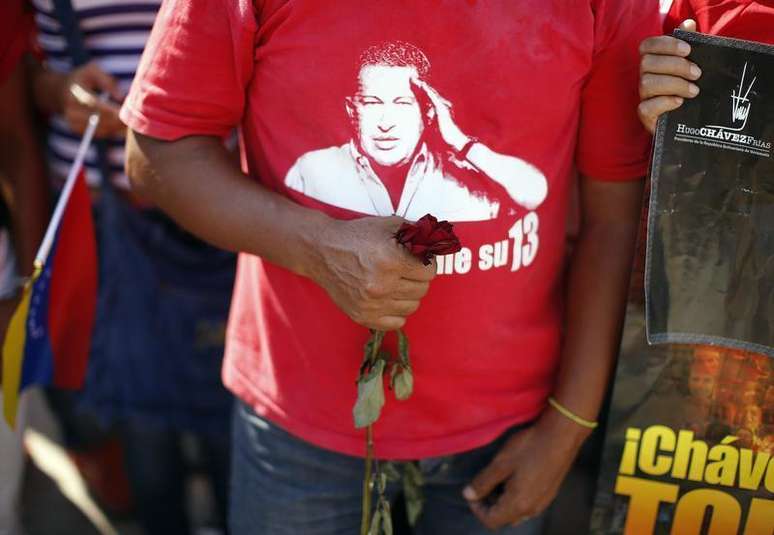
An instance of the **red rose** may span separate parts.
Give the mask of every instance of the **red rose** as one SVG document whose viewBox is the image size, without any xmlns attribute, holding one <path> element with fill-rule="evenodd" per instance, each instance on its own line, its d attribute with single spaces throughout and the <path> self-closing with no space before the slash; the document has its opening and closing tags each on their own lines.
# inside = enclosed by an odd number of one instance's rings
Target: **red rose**
<svg viewBox="0 0 774 535">
<path fill-rule="evenodd" d="M 409 399 L 413 391 L 414 379 L 409 356 L 409 344 L 405 333 L 399 329 L 398 334 L 398 358 L 394 360 L 389 351 L 380 349 L 385 335 L 383 331 L 371 331 L 371 336 L 364 348 L 364 355 L 357 382 L 358 394 L 353 410 L 353 417 L 356 428 L 366 428 L 365 482 L 385 481 L 386 475 L 381 464 L 377 464 L 375 476 L 372 472 L 373 458 L 373 424 L 378 420 L 385 401 L 384 390 L 384 377 L 389 369 L 390 385 L 399 401 Z M 428 213 L 414 224 L 404 223 L 393 236 L 397 242 L 407 248 L 410 253 L 426 265 L 430 265 L 434 255 L 445 255 L 455 253 L 461 250 L 460 242 L 449 222 L 439 221 Z M 370 516 L 373 485 L 365 484 L 363 493 L 361 535 L 377 532 L 382 534 L 381 523 L 383 518 L 389 518 L 389 511 L 384 509 L 386 502 L 383 485 L 377 485 L 379 496 L 372 521 Z"/>
<path fill-rule="evenodd" d="M 453 225 L 446 221 L 438 221 L 434 216 L 427 214 L 414 224 L 404 223 L 395 234 L 395 239 L 402 245 L 408 249 L 410 253 L 427 265 L 431 264 L 433 255 L 444 255 L 458 252 L 461 248 L 460 241 L 453 231 Z"/>
</svg>

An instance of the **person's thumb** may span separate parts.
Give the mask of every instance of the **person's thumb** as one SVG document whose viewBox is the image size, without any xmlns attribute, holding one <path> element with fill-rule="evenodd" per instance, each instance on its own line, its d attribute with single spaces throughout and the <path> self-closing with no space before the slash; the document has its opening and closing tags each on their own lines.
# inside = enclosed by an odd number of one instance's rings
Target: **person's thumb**
<svg viewBox="0 0 774 535">
<path fill-rule="evenodd" d="M 463 497 L 470 502 L 480 501 L 489 495 L 499 484 L 510 476 L 511 470 L 503 463 L 494 460 L 489 465 L 476 475 L 472 481 L 463 491 Z"/>
<path fill-rule="evenodd" d="M 687 19 L 681 23 L 680 28 L 682 30 L 690 32 L 696 32 L 697 30 L 697 25 L 695 20 L 691 19 Z"/>
</svg>

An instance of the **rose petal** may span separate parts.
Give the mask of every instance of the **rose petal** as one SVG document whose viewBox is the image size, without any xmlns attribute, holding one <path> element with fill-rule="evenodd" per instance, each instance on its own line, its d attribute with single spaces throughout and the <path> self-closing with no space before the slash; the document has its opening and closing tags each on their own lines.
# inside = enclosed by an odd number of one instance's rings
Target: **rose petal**
<svg viewBox="0 0 774 535">
<path fill-rule="evenodd" d="M 419 257 L 423 255 L 429 250 L 428 246 L 427 246 L 423 244 L 410 244 L 410 252 L 414 255 Z"/>
<path fill-rule="evenodd" d="M 427 214 L 421 218 L 414 224 L 404 223 L 395 234 L 395 239 L 408 249 L 410 253 L 427 265 L 431 263 L 433 256 L 439 254 L 451 254 L 460 250 L 461 246 L 459 240 L 453 231 L 453 225 L 447 221 L 438 221 L 433 215 Z"/>
</svg>

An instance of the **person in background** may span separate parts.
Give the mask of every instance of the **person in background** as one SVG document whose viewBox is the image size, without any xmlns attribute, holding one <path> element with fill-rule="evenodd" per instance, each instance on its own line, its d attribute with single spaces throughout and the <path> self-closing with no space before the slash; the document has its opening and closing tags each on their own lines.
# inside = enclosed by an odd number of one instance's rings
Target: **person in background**
<svg viewBox="0 0 774 535">
<path fill-rule="evenodd" d="M 48 190 L 42 156 L 40 152 L 29 89 L 25 57 L 32 49 L 34 30 L 32 12 L 23 0 L 5 0 L 0 6 L 0 346 L 10 319 L 17 305 L 23 278 L 32 275 L 34 257 L 43 235 L 48 214 Z M 0 535 L 20 535 L 22 531 L 19 515 L 19 501 L 25 456 L 22 439 L 25 404 L 23 400 L 20 407 L 22 415 L 16 432 L 8 428 L 4 420 L 0 424 Z M 2 359 L 0 355 L 0 383 L 2 383 Z"/>
<path fill-rule="evenodd" d="M 208 246 L 181 229 L 154 207 L 136 201 L 122 167 L 126 128 L 118 118 L 119 107 L 133 77 L 161 0 L 115 1 L 93 0 L 33 0 L 39 44 L 46 58 L 35 71 L 33 85 L 36 104 L 48 117 L 47 155 L 54 184 L 60 184 L 71 165 L 91 113 L 100 114 L 95 143 L 86 154 L 86 179 L 93 192 L 100 276 L 97 316 L 86 383 L 70 410 L 62 410 L 65 430 L 77 439 L 91 416 L 100 425 L 95 429 L 118 429 L 130 487 L 142 527 L 148 534 L 187 535 L 192 529 L 186 508 L 187 467 L 183 446 L 191 437 L 216 497 L 215 526 L 224 531 L 229 459 L 229 421 L 232 399 L 218 379 L 223 351 L 223 337 L 235 268 L 235 255 Z M 65 407 L 72 403 L 59 392 L 54 398 Z"/>
<path fill-rule="evenodd" d="M 650 139 L 637 120 L 637 45 L 658 30 L 657 4 L 640 0 L 560 2 L 454 2 L 370 3 L 366 10 L 360 0 L 231 1 L 225 0 L 170 0 L 164 3 L 121 115 L 131 129 L 126 164 L 134 186 L 196 234 L 220 246 L 241 252 L 222 377 L 241 401 L 235 412 L 230 527 L 238 535 L 357 533 L 360 520 L 364 435 L 353 428 L 354 381 L 369 328 L 389 331 L 404 327 L 411 343 L 416 389 L 411 399 L 386 406 L 374 430 L 377 459 L 420 460 L 426 501 L 416 528 L 419 534 L 540 533 L 547 508 L 597 418 L 617 349 Z M 481 222 L 451 217 L 464 248 L 454 259 L 438 259 L 437 267 L 424 267 L 391 239 L 403 219 L 344 203 L 344 189 L 321 198 L 285 179 L 296 161 L 315 166 L 314 177 L 337 183 L 336 151 L 308 163 L 303 156 L 325 147 L 342 147 L 352 136 L 352 119 L 342 101 L 361 71 L 363 50 L 420 50 L 432 65 L 431 87 L 447 104 L 433 107 L 439 123 L 453 115 L 460 137 L 445 149 L 467 173 L 478 197 L 500 199 L 498 216 Z M 547 192 L 538 201 L 519 206 L 496 181 L 483 179 L 480 167 L 489 148 L 503 155 L 515 155 L 545 177 Z M 361 110 L 376 117 L 416 116 L 423 94 L 404 78 L 394 80 L 395 95 L 360 94 Z M 574 167 L 580 171 L 582 222 L 564 292 L 566 221 Z M 372 130 L 370 144 L 383 161 L 405 141 L 385 119 Z M 243 135 L 245 168 L 236 168 L 222 149 L 219 138 L 239 124 Z M 389 77 L 403 61 L 378 53 L 372 74 Z M 438 189 L 437 197 L 414 205 L 416 215 L 442 204 L 449 192 Z M 400 192 L 415 177 L 401 173 L 385 178 Z M 420 170 L 430 164 L 420 151 L 416 163 Z"/>
</svg>

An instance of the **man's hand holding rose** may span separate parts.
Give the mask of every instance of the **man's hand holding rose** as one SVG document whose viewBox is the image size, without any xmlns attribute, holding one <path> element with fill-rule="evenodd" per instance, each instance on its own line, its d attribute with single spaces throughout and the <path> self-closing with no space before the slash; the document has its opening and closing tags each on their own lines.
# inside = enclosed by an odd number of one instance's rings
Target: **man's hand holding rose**
<svg viewBox="0 0 774 535">
<path fill-rule="evenodd" d="M 405 324 L 407 317 L 417 310 L 435 275 L 435 264 L 425 266 L 394 239 L 395 233 L 404 221 L 398 217 L 368 217 L 351 221 L 336 221 L 323 231 L 326 235 L 321 241 L 318 260 L 311 273 L 312 279 L 325 289 L 337 306 L 357 323 L 374 330 L 388 331 L 397 330 Z"/>
</svg>

